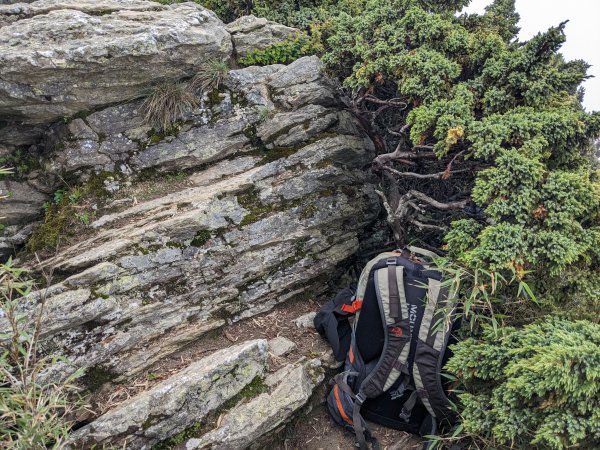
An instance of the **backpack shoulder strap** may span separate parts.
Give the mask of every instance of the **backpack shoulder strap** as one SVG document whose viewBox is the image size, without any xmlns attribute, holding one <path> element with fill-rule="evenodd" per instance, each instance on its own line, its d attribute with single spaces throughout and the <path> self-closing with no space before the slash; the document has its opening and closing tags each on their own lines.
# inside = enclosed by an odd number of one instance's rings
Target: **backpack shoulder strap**
<svg viewBox="0 0 600 450">
<path fill-rule="evenodd" d="M 362 301 L 364 297 L 367 287 L 369 276 L 374 266 L 379 262 L 384 259 L 397 256 L 400 254 L 396 252 L 385 252 L 379 254 L 374 258 L 369 261 L 365 266 L 361 273 L 358 284 L 357 288 L 356 299 Z"/>
<path fill-rule="evenodd" d="M 451 416 L 450 403 L 440 384 L 442 360 L 452 328 L 452 321 L 456 307 L 455 298 L 449 298 L 449 288 L 437 279 L 429 278 L 428 282 L 427 301 L 418 334 L 416 349 L 413 366 L 413 377 L 418 396 L 431 415 L 438 420 Z"/>
<path fill-rule="evenodd" d="M 376 397 L 390 387 L 397 379 L 401 373 L 398 361 L 402 356 L 405 360 L 408 356 L 409 329 L 408 312 L 404 288 L 404 266 L 398 265 L 397 252 L 390 252 L 381 254 L 369 262 L 361 274 L 357 294 L 357 300 L 363 296 L 371 273 L 377 264 L 385 261 L 385 266 L 376 268 L 373 275 L 377 300 L 384 329 L 384 344 L 381 356 L 375 367 L 361 382 L 357 392 L 353 399 L 353 424 L 358 443 L 361 449 L 366 448 L 365 431 L 369 431 L 360 413 L 362 405 L 366 399 Z"/>
<path fill-rule="evenodd" d="M 376 366 L 361 383 L 360 390 L 368 398 L 377 397 L 392 385 L 400 375 L 402 370 L 402 360 L 408 357 L 410 337 L 408 314 L 408 305 L 406 299 L 404 287 L 404 267 L 398 264 L 397 255 L 386 257 L 386 266 L 376 269 L 374 276 L 375 289 L 384 328 L 384 344 L 381 356 Z"/>
</svg>

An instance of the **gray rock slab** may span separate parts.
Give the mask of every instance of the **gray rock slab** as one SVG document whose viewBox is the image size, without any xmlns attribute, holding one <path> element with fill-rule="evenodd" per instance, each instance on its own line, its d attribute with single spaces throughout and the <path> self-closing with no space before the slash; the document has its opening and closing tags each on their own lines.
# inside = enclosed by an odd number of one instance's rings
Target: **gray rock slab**
<svg viewBox="0 0 600 450">
<path fill-rule="evenodd" d="M 48 201 L 49 197 L 33 188 L 25 182 L 0 180 L 0 197 L 4 197 L 0 202 L 0 222 L 6 225 L 19 224 L 23 224 L 37 219 L 43 215 L 43 211 L 42 207 L 44 202 Z"/>
<path fill-rule="evenodd" d="M 310 312 L 301 316 L 300 316 L 293 321 L 295 325 L 299 328 L 314 328 L 314 324 L 313 321 L 317 313 L 315 312 Z"/>
<path fill-rule="evenodd" d="M 209 59 L 229 59 L 232 49 L 231 39 L 223 24 L 214 13 L 193 2 L 168 6 L 140 0 L 121 1 L 111 0 L 39 0 L 32 3 L 0 6 L 0 117 L 30 123 L 48 123 L 77 113 L 144 96 L 155 82 L 174 80 L 193 75 L 201 63 Z"/>
<path fill-rule="evenodd" d="M 284 40 L 290 36 L 299 33 L 299 29 L 288 27 L 264 18 L 258 18 L 252 15 L 240 17 L 226 26 L 227 31 L 231 33 L 236 53 L 240 57 L 244 57 L 253 50 L 261 50 L 276 43 Z"/>
<path fill-rule="evenodd" d="M 70 436 L 69 445 L 71 449 L 81 448 L 95 444 L 120 446 L 125 442 L 128 449 L 145 450 L 150 449 L 153 445 L 182 431 L 205 417 L 239 392 L 250 382 L 264 373 L 267 353 L 267 342 L 263 340 L 254 340 L 221 350 L 192 364 L 183 370 L 150 389 L 123 403 L 74 433 Z"/>
<path fill-rule="evenodd" d="M 312 360 L 307 362 L 284 367 L 277 373 L 279 382 L 270 393 L 264 393 L 246 403 L 236 407 L 224 416 L 219 427 L 198 438 L 190 439 L 186 442 L 184 449 L 189 450 L 208 448 L 215 450 L 243 450 L 249 448 L 260 448 L 261 441 L 287 421 L 308 402 L 316 386 L 322 382 L 324 377 L 318 360 Z"/>
<path fill-rule="evenodd" d="M 269 349 L 269 353 L 277 357 L 284 356 L 294 350 L 297 346 L 294 342 L 282 336 L 278 336 L 268 341 Z"/>
</svg>

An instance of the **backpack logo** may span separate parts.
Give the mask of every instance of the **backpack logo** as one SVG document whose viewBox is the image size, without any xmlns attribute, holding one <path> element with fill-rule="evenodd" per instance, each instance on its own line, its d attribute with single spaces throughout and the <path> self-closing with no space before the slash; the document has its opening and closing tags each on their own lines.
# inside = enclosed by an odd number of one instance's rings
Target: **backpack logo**
<svg viewBox="0 0 600 450">
<path fill-rule="evenodd" d="M 411 336 L 412 336 L 416 319 L 417 319 L 417 305 L 412 304 L 410 307 L 409 316 L 410 332 Z"/>
<path fill-rule="evenodd" d="M 390 330 L 392 334 L 396 337 L 402 337 L 403 333 L 401 328 L 399 327 L 392 327 Z"/>
</svg>

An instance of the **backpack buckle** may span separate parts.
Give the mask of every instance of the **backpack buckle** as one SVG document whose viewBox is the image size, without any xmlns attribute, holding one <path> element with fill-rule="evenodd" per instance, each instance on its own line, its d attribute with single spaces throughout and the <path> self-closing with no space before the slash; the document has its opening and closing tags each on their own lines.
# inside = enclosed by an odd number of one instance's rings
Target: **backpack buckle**
<svg viewBox="0 0 600 450">
<path fill-rule="evenodd" d="M 388 266 L 391 265 L 397 265 L 397 259 L 394 257 L 390 257 L 392 258 L 387 258 L 386 263 Z"/>
<path fill-rule="evenodd" d="M 366 399 L 364 393 L 360 392 L 355 396 L 355 403 L 358 403 L 358 405 L 362 405 Z"/>
<path fill-rule="evenodd" d="M 402 409 L 401 413 L 399 414 L 399 418 L 407 423 L 410 419 L 412 411 L 410 410 L 408 410 Z"/>
</svg>

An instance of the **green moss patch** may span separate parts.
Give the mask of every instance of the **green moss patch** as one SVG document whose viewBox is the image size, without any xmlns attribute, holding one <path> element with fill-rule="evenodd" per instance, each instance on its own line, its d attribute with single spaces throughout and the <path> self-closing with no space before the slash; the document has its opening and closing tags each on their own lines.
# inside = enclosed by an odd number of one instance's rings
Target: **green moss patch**
<svg viewBox="0 0 600 450">
<path fill-rule="evenodd" d="M 118 377 L 119 375 L 110 370 L 101 366 L 93 366 L 85 370 L 85 375 L 81 379 L 82 383 L 85 385 L 90 392 L 94 392 L 101 388 L 105 384 L 112 381 Z"/>
<path fill-rule="evenodd" d="M 196 234 L 190 243 L 191 246 L 198 247 L 202 247 L 211 237 L 211 232 L 208 230 L 201 230 L 196 233 Z"/>
<path fill-rule="evenodd" d="M 237 196 L 237 198 L 239 205 L 248 210 L 249 212 L 242 220 L 239 225 L 243 226 L 255 222 L 265 217 L 274 210 L 274 205 L 266 205 L 261 202 L 257 191 L 254 189 L 246 193 Z"/>
<path fill-rule="evenodd" d="M 31 252 L 56 249 L 61 239 L 76 236 L 80 233 L 81 229 L 88 226 L 95 217 L 95 211 L 92 207 L 95 202 L 108 196 L 108 192 L 104 188 L 104 180 L 111 174 L 106 171 L 93 177 L 83 185 L 60 189 L 55 192 L 52 201 L 44 204 L 45 214 L 44 222 L 35 229 L 27 244 L 27 249 Z"/>
</svg>

